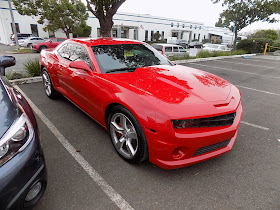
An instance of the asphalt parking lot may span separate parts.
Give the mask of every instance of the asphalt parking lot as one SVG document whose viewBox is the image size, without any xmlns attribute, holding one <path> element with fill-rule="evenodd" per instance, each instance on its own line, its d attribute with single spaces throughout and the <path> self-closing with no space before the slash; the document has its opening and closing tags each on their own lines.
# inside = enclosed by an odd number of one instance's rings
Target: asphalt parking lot
<svg viewBox="0 0 280 210">
<path fill-rule="evenodd" d="M 41 83 L 35 83 L 18 86 L 34 104 L 41 135 L 41 142 L 44 149 L 48 170 L 48 186 L 44 196 L 35 209 L 41 210 L 48 209 L 141 209 L 280 209 L 280 129 L 280 60 L 257 57 L 247 59 L 238 58 L 183 64 L 190 67 L 204 70 L 222 77 L 239 87 L 242 93 L 244 112 L 237 139 L 232 151 L 221 156 L 186 168 L 168 171 L 157 167 L 148 162 L 137 165 L 131 165 L 122 160 L 115 151 L 105 130 L 72 104 L 63 98 L 56 100 L 49 100 L 43 90 Z"/>
</svg>

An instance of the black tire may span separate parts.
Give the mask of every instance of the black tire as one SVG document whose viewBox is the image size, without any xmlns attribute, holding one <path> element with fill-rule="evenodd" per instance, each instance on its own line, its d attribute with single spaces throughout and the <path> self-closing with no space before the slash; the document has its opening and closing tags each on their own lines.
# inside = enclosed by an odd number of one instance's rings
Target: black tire
<svg viewBox="0 0 280 210">
<path fill-rule="evenodd" d="M 47 46 L 43 46 L 45 45 L 41 46 L 39 49 L 39 53 L 40 52 L 44 49 L 47 49 Z"/>
<path fill-rule="evenodd" d="M 148 159 L 149 154 L 148 153 L 148 146 L 146 138 L 143 130 L 140 124 L 132 113 L 122 105 L 117 105 L 119 106 L 114 107 L 109 115 L 107 124 L 111 139 L 113 145 L 118 154 L 126 161 L 132 164 L 136 164 L 144 161 Z M 138 145 L 137 148 L 135 155 L 132 156 L 134 157 L 126 157 L 123 152 L 120 152 L 115 145 L 116 145 L 114 138 L 115 138 L 113 133 L 112 135 L 112 129 L 116 132 L 114 129 L 114 127 L 111 122 L 112 118 L 113 117 L 114 117 L 119 114 L 124 116 L 129 119 L 129 124 L 132 123 L 133 125 L 133 130 L 135 127 L 135 129 L 137 136 Z"/>
<path fill-rule="evenodd" d="M 42 71 L 42 75 L 43 87 L 47 96 L 51 99 L 55 99 L 59 98 L 60 94 L 54 89 L 51 79 L 48 72 L 46 68 L 44 67 Z"/>
<path fill-rule="evenodd" d="M 30 42 L 29 44 L 28 42 L 27 47 L 30 48 L 32 44 Z"/>
</svg>

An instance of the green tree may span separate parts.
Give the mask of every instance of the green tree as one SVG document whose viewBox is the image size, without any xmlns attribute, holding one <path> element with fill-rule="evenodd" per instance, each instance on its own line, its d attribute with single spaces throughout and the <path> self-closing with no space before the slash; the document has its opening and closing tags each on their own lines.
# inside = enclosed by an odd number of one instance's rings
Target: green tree
<svg viewBox="0 0 280 210">
<path fill-rule="evenodd" d="M 63 30 L 68 38 L 69 38 L 70 33 L 77 33 L 77 30 L 85 29 L 88 30 L 88 25 L 87 27 L 86 21 L 88 17 L 88 13 L 86 11 L 86 6 L 79 0 L 13 0 L 14 5 L 18 12 L 22 15 L 35 16 L 39 16 L 38 24 L 45 24 L 44 31 L 55 31 L 59 29 Z"/>
<path fill-rule="evenodd" d="M 277 40 L 279 36 L 277 31 L 275 30 L 267 29 L 269 30 L 260 30 L 253 34 L 253 38 L 264 38 L 273 40 Z"/>
<path fill-rule="evenodd" d="M 234 44 L 234 50 L 236 45 L 237 37 L 238 32 L 247 26 L 257 21 L 277 22 L 277 20 L 270 15 L 280 13 L 280 4 L 279 0 L 210 0 L 214 3 L 217 3 L 221 1 L 223 2 L 222 5 L 227 8 L 220 14 L 220 18 L 216 24 L 216 26 L 223 27 L 227 27 L 233 30 L 236 26 Z"/>
<path fill-rule="evenodd" d="M 154 40 L 159 41 L 161 37 L 161 34 L 158 32 L 157 32 L 153 35 L 153 39 L 156 39 Z"/>
<path fill-rule="evenodd" d="M 100 25 L 100 33 L 102 37 L 110 37 L 111 35 L 111 33 L 110 32 L 114 23 L 113 21 L 113 17 L 116 13 L 119 8 L 125 1 L 126 0 L 86 0 L 87 4 L 87 7 L 99 21 Z"/>
</svg>

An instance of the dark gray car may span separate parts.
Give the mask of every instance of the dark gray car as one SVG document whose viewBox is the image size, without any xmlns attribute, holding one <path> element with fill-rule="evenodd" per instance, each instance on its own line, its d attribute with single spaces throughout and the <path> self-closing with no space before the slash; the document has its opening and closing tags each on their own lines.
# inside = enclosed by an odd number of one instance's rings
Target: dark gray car
<svg viewBox="0 0 280 210">
<path fill-rule="evenodd" d="M 30 209 L 37 203 L 42 196 L 47 186 L 47 176 L 44 155 L 39 140 L 37 123 L 33 112 L 25 98 L 15 89 L 10 84 L 4 75 L 5 73 L 5 68 L 15 64 L 15 58 L 10 56 L 2 56 L 0 59 L 0 121 L 0 209 Z"/>
</svg>

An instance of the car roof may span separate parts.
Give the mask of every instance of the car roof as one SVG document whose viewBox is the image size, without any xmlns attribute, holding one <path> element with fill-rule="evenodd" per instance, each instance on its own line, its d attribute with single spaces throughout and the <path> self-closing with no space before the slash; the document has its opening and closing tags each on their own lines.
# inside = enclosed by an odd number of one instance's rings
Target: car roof
<svg viewBox="0 0 280 210">
<path fill-rule="evenodd" d="M 178 46 L 182 47 L 179 45 L 172 44 L 160 43 L 155 43 L 152 45 L 156 45 L 167 46 L 168 47 L 169 46 L 170 47 L 175 46 L 179 47 Z"/>
<path fill-rule="evenodd" d="M 103 37 L 105 38 L 80 38 L 68 39 L 67 42 L 75 42 L 89 46 L 102 45 L 108 45 L 125 44 L 140 44 L 144 43 L 140 41 L 127 39 L 119 38 Z"/>
</svg>

